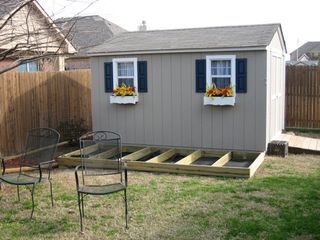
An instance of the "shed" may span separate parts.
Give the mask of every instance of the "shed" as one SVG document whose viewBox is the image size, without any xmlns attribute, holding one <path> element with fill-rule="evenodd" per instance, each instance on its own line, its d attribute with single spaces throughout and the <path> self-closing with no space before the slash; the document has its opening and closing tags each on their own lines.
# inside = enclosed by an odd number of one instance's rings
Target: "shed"
<svg viewBox="0 0 320 240">
<path fill-rule="evenodd" d="M 280 134 L 284 126 L 285 78 L 285 59 L 286 47 L 280 24 L 255 25 L 163 30 L 128 32 L 121 33 L 91 50 L 92 84 L 93 126 L 94 130 L 106 129 L 118 132 L 122 135 L 123 143 L 128 144 L 203 148 L 227 150 L 266 151 L 267 143 Z M 113 90 L 123 83 L 129 86 L 134 86 L 134 96 L 114 96 Z M 205 93 L 210 87 L 220 91 L 220 95 L 207 97 Z M 221 91 L 231 87 L 231 94 L 221 96 Z"/>
</svg>

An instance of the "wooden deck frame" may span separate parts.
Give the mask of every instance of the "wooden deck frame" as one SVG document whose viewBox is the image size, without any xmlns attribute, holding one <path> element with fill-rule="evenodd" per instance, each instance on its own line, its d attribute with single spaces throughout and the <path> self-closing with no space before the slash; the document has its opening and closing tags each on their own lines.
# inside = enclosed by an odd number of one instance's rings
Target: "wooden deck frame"
<svg viewBox="0 0 320 240">
<path fill-rule="evenodd" d="M 248 178 L 252 177 L 264 159 L 264 153 L 252 152 L 245 152 L 235 151 L 231 152 L 206 149 L 173 148 L 158 147 L 151 146 L 123 146 L 123 151 L 133 152 L 121 158 L 126 161 L 129 170 L 175 173 L 204 175 L 213 176 L 220 176 L 235 177 Z M 100 158 L 102 157 L 106 157 L 113 151 L 110 148 L 107 152 L 100 153 L 95 156 L 90 157 L 93 165 L 98 166 L 108 167 L 112 168 L 114 164 L 114 160 Z M 70 166 L 75 165 L 79 165 L 82 160 L 78 157 L 71 157 L 79 152 L 75 151 L 74 152 L 63 155 L 58 158 L 58 163 L 61 165 L 66 165 Z M 248 167 L 240 167 L 226 166 L 224 165 L 234 158 L 238 158 L 246 160 L 251 159 L 255 161 Z M 192 163 L 201 157 L 218 157 L 220 158 L 211 165 L 198 165 Z M 175 163 L 165 163 L 165 161 L 178 153 L 185 157 Z M 145 161 L 137 161 L 140 159 L 159 151 L 161 153 Z"/>
</svg>

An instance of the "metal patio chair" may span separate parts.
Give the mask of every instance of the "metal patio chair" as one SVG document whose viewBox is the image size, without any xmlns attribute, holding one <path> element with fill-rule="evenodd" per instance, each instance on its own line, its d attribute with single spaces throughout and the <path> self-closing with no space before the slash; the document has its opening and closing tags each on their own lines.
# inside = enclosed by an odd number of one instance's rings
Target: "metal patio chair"
<svg viewBox="0 0 320 240">
<path fill-rule="evenodd" d="M 34 209 L 34 196 L 35 184 L 43 182 L 44 178 L 43 174 L 45 169 L 48 173 L 47 180 L 49 181 L 50 189 L 51 203 L 53 207 L 53 198 L 51 178 L 51 174 L 52 166 L 55 161 L 53 159 L 56 151 L 57 145 L 59 141 L 60 135 L 56 130 L 48 128 L 37 128 L 29 130 L 27 135 L 25 151 L 19 162 L 19 167 L 20 169 L 18 173 L 6 173 L 6 167 L 4 159 L 2 159 L 2 175 L 0 175 L 0 182 L 6 183 L 17 186 L 17 192 L 19 202 L 20 200 L 20 193 L 19 186 L 25 186 L 29 189 L 31 193 L 32 203 L 32 207 L 31 218 L 33 217 Z"/>
<path fill-rule="evenodd" d="M 80 223 L 81 233 L 83 230 L 84 206 L 84 197 L 88 195 L 105 195 L 123 191 L 124 195 L 125 213 L 125 225 L 128 229 L 128 225 L 127 188 L 127 169 L 125 164 L 122 160 L 122 153 L 121 138 L 119 134 L 108 131 L 94 131 L 86 134 L 80 137 L 80 153 L 82 164 L 76 167 L 75 172 L 76 184 L 78 199 L 78 204 L 80 216 Z"/>
</svg>

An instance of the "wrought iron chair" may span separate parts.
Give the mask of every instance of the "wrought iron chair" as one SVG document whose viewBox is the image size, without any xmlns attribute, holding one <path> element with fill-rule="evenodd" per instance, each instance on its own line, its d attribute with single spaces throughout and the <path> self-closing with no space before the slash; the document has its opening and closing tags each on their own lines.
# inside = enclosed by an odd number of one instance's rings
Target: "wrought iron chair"
<svg viewBox="0 0 320 240">
<path fill-rule="evenodd" d="M 84 197 L 88 195 L 105 195 L 123 191 L 124 193 L 125 215 L 125 220 L 126 228 L 128 228 L 127 188 L 127 169 L 125 164 L 122 160 L 122 153 L 121 138 L 119 134 L 108 131 L 94 131 L 86 134 L 80 137 L 80 153 L 82 164 L 76 167 L 75 171 L 76 185 L 78 197 L 78 204 L 80 215 L 80 223 L 81 233 L 83 230 L 84 206 Z M 115 175 L 116 180 L 106 177 L 111 175 Z"/>
<path fill-rule="evenodd" d="M 51 203 L 53 207 L 53 198 L 51 178 L 51 174 L 52 166 L 55 160 L 53 160 L 59 140 L 60 136 L 56 130 L 48 128 L 36 128 L 28 131 L 26 142 L 26 146 L 25 151 L 19 162 L 20 171 L 17 173 L 6 173 L 6 167 L 4 159 L 2 159 L 2 175 L 0 175 L 0 183 L 2 182 L 18 186 L 17 187 L 17 192 L 19 202 L 20 200 L 20 195 L 19 186 L 25 186 L 29 189 L 31 193 L 32 203 L 32 207 L 31 218 L 33 217 L 34 209 L 34 195 L 35 185 L 38 183 L 43 182 L 44 179 L 43 174 L 43 170 L 48 170 L 48 180 L 50 185 L 50 189 Z"/>
</svg>

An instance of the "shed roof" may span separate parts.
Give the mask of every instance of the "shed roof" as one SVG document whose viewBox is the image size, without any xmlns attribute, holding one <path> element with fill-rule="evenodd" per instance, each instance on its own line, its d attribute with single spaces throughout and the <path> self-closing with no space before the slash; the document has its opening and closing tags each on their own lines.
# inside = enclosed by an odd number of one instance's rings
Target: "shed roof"
<svg viewBox="0 0 320 240">
<path fill-rule="evenodd" d="M 280 29 L 281 34 L 282 36 L 281 25 L 279 24 L 265 24 L 261 25 L 255 25 L 233 26 L 219 27 L 197 28 L 184 29 L 164 30 L 125 32 L 114 37 L 100 45 L 95 47 L 90 50 L 89 54 L 94 55 L 118 53 L 143 52 L 181 51 L 209 49 L 219 49 L 234 48 L 239 49 L 243 48 L 264 47 L 269 45 L 275 33 Z"/>
<path fill-rule="evenodd" d="M 126 31 L 126 30 L 115 24 L 97 15 L 90 16 L 82 16 L 66 18 L 60 18 L 55 20 L 55 23 L 67 37 L 67 39 L 74 45 L 78 52 L 77 55 L 84 55 L 90 48 L 98 45 L 111 38 L 115 35 Z"/>
</svg>

